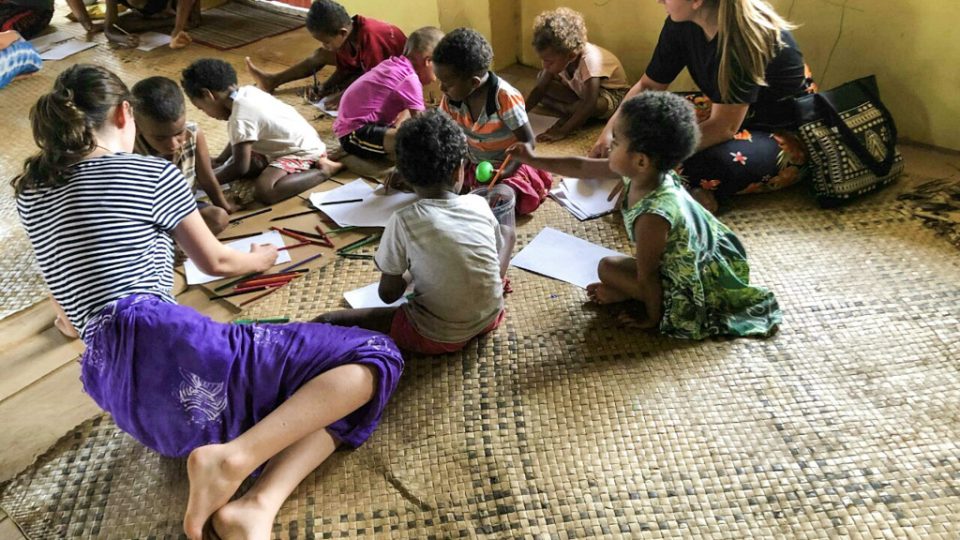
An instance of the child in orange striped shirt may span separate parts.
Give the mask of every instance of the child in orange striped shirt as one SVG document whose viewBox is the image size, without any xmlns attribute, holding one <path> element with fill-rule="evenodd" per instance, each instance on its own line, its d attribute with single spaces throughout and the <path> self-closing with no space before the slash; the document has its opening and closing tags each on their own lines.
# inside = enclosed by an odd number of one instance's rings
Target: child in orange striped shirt
<svg viewBox="0 0 960 540">
<path fill-rule="evenodd" d="M 523 95 L 518 90 L 489 70 L 493 55 L 491 47 L 484 37 L 474 30 L 460 27 L 446 35 L 437 45 L 433 53 L 434 70 L 443 93 L 440 108 L 455 120 L 467 137 L 469 158 L 472 163 L 465 170 L 464 190 L 469 191 L 479 186 L 476 177 L 476 164 L 487 160 L 498 169 L 506 157 L 506 150 L 516 142 L 534 143 L 535 138 L 527 116 Z M 516 194 L 516 211 L 520 216 L 535 211 L 545 199 L 552 185 L 552 179 L 549 173 L 518 162 L 509 162 L 503 172 L 499 183 L 511 187 Z"/>
</svg>

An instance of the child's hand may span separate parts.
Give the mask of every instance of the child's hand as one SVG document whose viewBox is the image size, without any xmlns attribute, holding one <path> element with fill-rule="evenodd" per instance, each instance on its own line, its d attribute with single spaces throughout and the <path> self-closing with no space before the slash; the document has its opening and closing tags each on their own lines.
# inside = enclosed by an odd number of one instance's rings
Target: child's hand
<svg viewBox="0 0 960 540">
<path fill-rule="evenodd" d="M 588 153 L 588 157 L 593 158 L 603 158 L 608 157 L 611 140 L 609 135 L 604 132 L 601 135 Z"/>
<path fill-rule="evenodd" d="M 401 173 L 394 167 L 387 174 L 383 182 L 384 188 L 384 195 L 389 194 L 390 191 L 397 190 L 408 192 L 412 192 L 412 189 L 407 182 Z"/>
<path fill-rule="evenodd" d="M 274 265 L 279 254 L 277 247 L 271 244 L 262 245 L 252 244 L 251 243 L 250 254 L 255 257 L 255 261 L 253 270 L 257 272 L 265 271 Z"/>
<path fill-rule="evenodd" d="M 506 151 L 507 154 L 519 162 L 523 163 L 527 163 L 537 157 L 534 151 L 533 145 L 530 143 L 524 143 L 518 142 L 509 147 Z"/>
</svg>

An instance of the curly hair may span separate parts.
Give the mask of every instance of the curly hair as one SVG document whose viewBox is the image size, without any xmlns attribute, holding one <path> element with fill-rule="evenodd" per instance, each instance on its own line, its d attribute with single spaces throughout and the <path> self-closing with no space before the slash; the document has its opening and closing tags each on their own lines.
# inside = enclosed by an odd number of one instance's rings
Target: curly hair
<svg viewBox="0 0 960 540">
<path fill-rule="evenodd" d="M 433 53 L 433 63 L 448 66 L 458 75 L 462 77 L 471 77 L 481 75 L 487 71 L 493 60 L 493 50 L 485 38 L 478 32 L 470 28 L 457 28 L 446 35 L 437 45 Z"/>
<path fill-rule="evenodd" d="M 397 166 L 399 171 L 412 186 L 425 188 L 452 183 L 454 173 L 461 164 L 467 153 L 466 138 L 461 129 L 448 115 L 438 110 L 431 110 L 423 114 L 402 123 L 396 136 Z"/>
<path fill-rule="evenodd" d="M 629 150 L 633 152 L 644 153 L 654 161 L 660 171 L 665 172 L 675 168 L 693 154 L 699 142 L 700 134 L 693 108 L 686 100 L 675 94 L 669 92 L 647 91 L 626 101 L 621 105 L 619 113 Z"/>
<path fill-rule="evenodd" d="M 95 132 L 106 124 L 115 108 L 131 98 L 128 88 L 117 75 L 99 65 L 77 64 L 68 68 L 58 76 L 51 91 L 39 97 L 30 110 L 30 118 L 34 140 L 41 151 L 25 160 L 22 172 L 11 180 L 11 184 L 18 195 L 26 190 L 63 185 L 65 170 L 98 147 Z"/>
<path fill-rule="evenodd" d="M 532 46 L 538 51 L 543 51 L 549 49 L 563 53 L 569 52 L 578 53 L 582 51 L 587 42 L 587 29 L 582 15 L 578 12 L 565 7 L 560 7 L 555 10 L 543 12 L 536 17 L 534 21 Z"/>
<path fill-rule="evenodd" d="M 310 32 L 327 36 L 335 36 L 340 30 L 349 26 L 352 22 L 350 15 L 343 6 L 338 3 L 331 0 L 315 0 L 311 5 L 308 12 L 306 22 L 306 27 Z"/>
<path fill-rule="evenodd" d="M 175 82 L 167 77 L 155 76 L 137 82 L 132 88 L 133 100 L 133 107 L 135 113 L 159 122 L 176 122 L 185 114 L 185 100 L 182 92 Z"/>
<path fill-rule="evenodd" d="M 201 98 L 204 90 L 208 90 L 212 92 L 222 92 L 228 90 L 238 82 L 237 75 L 233 67 L 225 61 L 217 59 L 206 58 L 195 61 L 181 72 L 181 84 L 186 94 L 193 98 Z"/>
</svg>

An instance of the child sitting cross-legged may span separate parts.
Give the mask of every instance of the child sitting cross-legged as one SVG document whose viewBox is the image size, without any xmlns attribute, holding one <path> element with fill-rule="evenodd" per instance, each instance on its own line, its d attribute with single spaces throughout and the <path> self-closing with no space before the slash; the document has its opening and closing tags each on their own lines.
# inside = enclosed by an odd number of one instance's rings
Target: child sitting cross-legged
<svg viewBox="0 0 960 540">
<path fill-rule="evenodd" d="M 734 233 L 694 200 L 681 185 L 673 169 L 692 154 L 698 143 L 699 133 L 692 107 L 682 98 L 670 93 L 649 91 L 624 102 L 614 128 L 609 157 L 602 159 L 576 157 L 538 158 L 529 146 L 516 145 L 509 150 L 516 159 L 563 175 L 580 178 L 623 178 L 626 193 L 621 208 L 628 238 L 636 245 L 635 257 L 607 257 L 601 260 L 598 270 L 600 282 L 588 286 L 588 296 L 600 305 L 635 300 L 643 306 L 631 322 L 643 328 L 658 328 L 661 333 L 678 338 L 699 339 L 717 335 L 752 336 L 771 336 L 781 321 L 781 313 L 774 295 L 766 289 L 750 284 L 750 271 L 744 247 Z"/>
<path fill-rule="evenodd" d="M 538 141 L 553 141 L 562 139 L 585 124 L 591 118 L 608 119 L 617 109 L 630 87 L 620 60 L 612 52 L 587 41 L 587 29 L 581 14 L 569 8 L 563 7 L 542 13 L 535 18 L 533 33 L 533 45 L 543 65 L 536 85 L 526 99 L 527 112 L 540 104 L 559 113 L 562 117 L 550 129 L 537 137 Z"/>
<path fill-rule="evenodd" d="M 215 161 L 217 181 L 224 183 L 247 177 L 255 178 L 255 197 L 265 204 L 271 204 L 296 195 L 319 184 L 340 170 L 342 165 L 327 158 L 325 146 L 312 126 L 291 106 L 253 86 L 238 86 L 236 73 L 229 63 L 217 59 L 200 59 L 182 71 L 182 86 L 192 103 L 210 117 L 227 122 L 229 144 Z"/>
<path fill-rule="evenodd" d="M 237 209 L 227 200 L 213 171 L 205 136 L 195 122 L 186 122 L 185 103 L 182 91 L 173 80 L 160 76 L 155 76 L 140 81 L 132 87 L 133 110 L 137 133 L 133 151 L 141 155 L 159 157 L 175 164 L 180 170 L 191 189 L 195 191 L 198 184 L 209 198 L 212 204 L 198 203 L 200 216 L 215 235 L 224 230 L 228 225 L 228 215 Z"/>
<path fill-rule="evenodd" d="M 458 195 L 462 183 L 466 143 L 458 126 L 447 116 L 437 111 L 431 111 L 403 123 L 397 133 L 398 169 L 421 200 L 394 213 L 386 227 L 374 260 L 382 273 L 379 285 L 379 297 L 387 304 L 402 298 L 411 280 L 414 291 L 408 302 L 400 307 L 343 310 L 322 315 L 316 321 L 345 326 L 356 326 L 389 334 L 401 349 L 423 354 L 441 354 L 461 350 L 472 338 L 494 330 L 504 318 L 502 277 L 508 263 L 509 252 L 503 249 L 498 222 L 485 199 L 476 195 Z"/>
</svg>

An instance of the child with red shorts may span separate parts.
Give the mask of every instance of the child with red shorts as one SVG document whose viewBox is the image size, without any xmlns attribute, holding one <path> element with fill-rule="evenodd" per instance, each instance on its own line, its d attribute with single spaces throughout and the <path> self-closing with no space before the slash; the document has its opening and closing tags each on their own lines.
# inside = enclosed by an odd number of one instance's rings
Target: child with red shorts
<svg viewBox="0 0 960 540">
<path fill-rule="evenodd" d="M 399 171 L 419 197 L 417 202 L 395 213 L 386 226 L 374 260 L 382 273 L 379 288 L 380 299 L 388 304 L 400 300 L 412 281 L 414 290 L 407 303 L 397 307 L 343 310 L 322 315 L 315 321 L 344 326 L 356 326 L 389 334 L 402 350 L 423 354 L 442 354 L 462 350 L 471 339 L 494 330 L 504 319 L 502 278 L 508 263 L 509 251 L 504 249 L 499 224 L 485 199 L 476 195 L 460 195 L 467 145 L 458 125 L 440 111 L 430 111 L 404 122 L 397 132 L 397 158 Z"/>
</svg>

